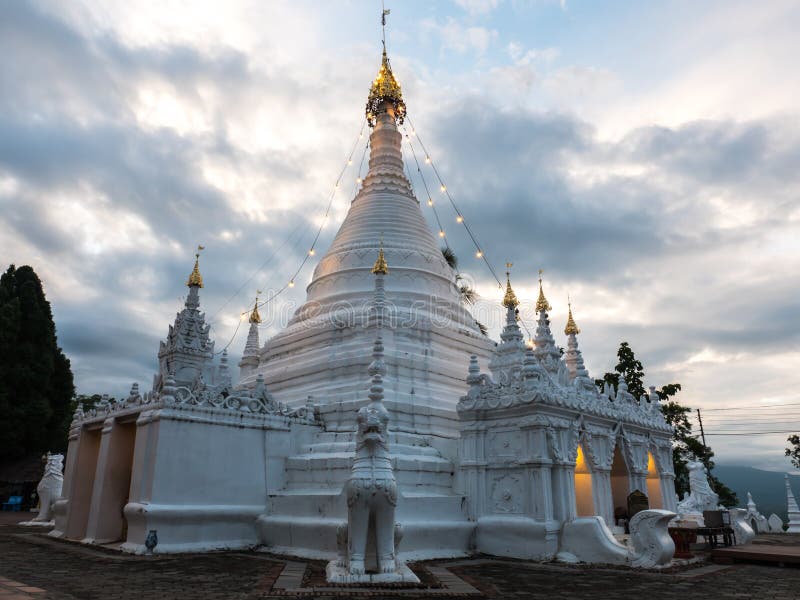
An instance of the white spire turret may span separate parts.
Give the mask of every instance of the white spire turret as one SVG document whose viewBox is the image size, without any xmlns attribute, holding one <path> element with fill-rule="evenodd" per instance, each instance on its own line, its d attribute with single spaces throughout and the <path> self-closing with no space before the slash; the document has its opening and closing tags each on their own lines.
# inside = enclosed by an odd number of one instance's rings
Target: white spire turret
<svg viewBox="0 0 800 600">
<path fill-rule="evenodd" d="M 578 344 L 577 335 L 580 331 L 574 320 L 571 308 L 571 302 L 568 302 L 568 319 L 565 331 L 568 337 L 567 350 L 565 357 L 565 361 L 568 371 L 570 380 L 579 387 L 585 387 L 594 391 L 594 385 L 585 367 L 581 352 Z"/>
<path fill-rule="evenodd" d="M 543 270 L 539 269 L 539 296 L 537 300 L 536 309 L 538 316 L 536 332 L 534 353 L 544 367 L 550 372 L 554 373 L 558 371 L 558 365 L 560 358 L 560 352 L 556 346 L 555 341 L 550 328 L 550 323 L 547 311 L 552 309 L 543 292 L 542 278 Z"/>
<path fill-rule="evenodd" d="M 790 484 L 789 475 L 785 473 L 785 482 L 787 498 L 788 526 L 786 533 L 800 533 L 800 508 L 799 508 Z"/>
<path fill-rule="evenodd" d="M 517 307 L 519 303 L 510 282 L 510 272 L 506 271 L 507 279 L 506 289 L 502 304 L 506 309 L 506 324 L 500 336 L 502 341 L 497 347 L 494 355 L 489 363 L 489 368 L 499 381 L 506 383 L 512 380 L 522 367 L 526 348 L 523 335 L 518 323 Z M 507 263 L 507 268 L 511 268 L 511 263 Z"/>
<path fill-rule="evenodd" d="M 203 287 L 203 281 L 199 271 L 199 254 L 203 247 L 198 246 L 193 269 L 186 283 L 189 289 L 184 308 L 177 314 L 173 325 L 169 326 L 167 338 L 160 343 L 158 355 L 159 363 L 159 372 L 154 379 L 154 390 L 159 392 L 168 374 L 172 373 L 177 385 L 191 387 L 202 377 L 209 366 L 214 354 L 214 342 L 210 340 L 210 325 L 206 324 L 204 314 L 200 312 L 199 289 Z"/>
<path fill-rule="evenodd" d="M 239 363 L 240 371 L 240 379 L 244 378 L 254 371 L 259 366 L 259 352 L 260 348 L 258 327 L 261 322 L 261 318 L 258 309 L 258 295 L 257 293 L 254 305 L 249 317 L 250 326 L 246 343 L 242 357 Z"/>
</svg>

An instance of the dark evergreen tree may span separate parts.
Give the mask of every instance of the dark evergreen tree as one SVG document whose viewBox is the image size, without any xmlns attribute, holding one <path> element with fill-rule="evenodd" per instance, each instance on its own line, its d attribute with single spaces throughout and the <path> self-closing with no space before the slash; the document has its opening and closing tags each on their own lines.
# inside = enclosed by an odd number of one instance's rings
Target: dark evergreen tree
<svg viewBox="0 0 800 600">
<path fill-rule="evenodd" d="M 712 459 L 714 454 L 710 447 L 703 444 L 692 432 L 692 425 L 688 417 L 692 409 L 670 399 L 681 390 L 681 383 L 670 383 L 655 391 L 662 402 L 661 409 L 667 423 L 674 427 L 673 444 L 673 461 L 676 478 L 675 483 L 676 491 L 680 497 L 689 491 L 689 476 L 687 463 L 695 458 L 704 463 L 709 472 L 712 487 L 720 498 L 720 503 L 726 506 L 735 506 L 738 502 L 737 495 L 712 474 L 714 463 Z M 627 342 L 622 342 L 617 354 L 619 361 L 613 373 L 606 373 L 602 379 L 595 380 L 596 385 L 602 390 L 604 383 L 609 383 L 616 391 L 620 376 L 624 377 L 629 391 L 638 399 L 645 393 L 644 382 L 645 373 L 642 365 Z"/>
<path fill-rule="evenodd" d="M 12 264 L 0 278 L 0 415 L 0 459 L 17 457 L 33 452 L 64 450 L 74 388 L 69 361 L 58 346 L 50 306 L 45 297 L 40 280 L 31 267 L 23 266 L 17 269 Z"/>
</svg>

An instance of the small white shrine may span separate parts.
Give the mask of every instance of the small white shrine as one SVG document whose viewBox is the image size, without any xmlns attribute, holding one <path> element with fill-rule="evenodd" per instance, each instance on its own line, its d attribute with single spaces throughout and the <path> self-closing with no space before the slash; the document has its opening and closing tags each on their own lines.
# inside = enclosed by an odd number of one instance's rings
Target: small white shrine
<svg viewBox="0 0 800 600">
<path fill-rule="evenodd" d="M 541 276 L 534 347 L 526 345 L 517 322 L 517 298 L 507 277 L 505 298 L 506 324 L 498 344 L 484 335 L 460 300 L 456 279 L 426 221 L 404 171 L 399 130 L 407 109 L 385 51 L 379 73 L 372 85 L 366 112 L 371 131 L 369 170 L 331 247 L 319 262 L 307 290 L 307 303 L 297 310 L 287 328 L 262 345 L 258 335 L 258 304 L 253 309 L 237 385 L 233 385 L 225 351 L 215 363 L 214 348 L 200 305 L 201 276 L 197 259 L 187 283 L 188 295 L 158 352 L 159 370 L 145 394 L 134 384 L 127 399 L 76 412 L 70 431 L 63 495 L 55 505 L 56 525 L 52 535 L 96 544 L 119 543 L 126 552 L 176 552 L 258 547 L 277 553 L 328 560 L 331 581 L 410 580 L 404 561 L 479 553 L 533 559 L 554 558 L 650 566 L 669 562 L 674 550 L 665 527 L 676 511 L 670 428 L 663 419 L 655 389 L 636 399 L 624 386 L 599 392 L 584 366 L 571 308 L 565 330 L 567 350 L 563 355 L 556 344 Z M 629 496 L 638 490 L 651 509 L 629 516 Z M 634 542 L 629 548 L 613 537 L 619 521 L 627 521 Z"/>
</svg>

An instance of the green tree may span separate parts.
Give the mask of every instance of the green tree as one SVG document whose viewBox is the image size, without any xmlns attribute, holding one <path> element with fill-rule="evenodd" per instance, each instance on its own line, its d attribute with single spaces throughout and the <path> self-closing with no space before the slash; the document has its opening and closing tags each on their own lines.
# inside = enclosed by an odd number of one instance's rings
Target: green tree
<svg viewBox="0 0 800 600">
<path fill-rule="evenodd" d="M 785 449 L 785 455 L 790 458 L 791 464 L 800 470 L 800 435 L 796 434 L 792 434 L 787 440 L 791 446 Z"/>
<path fill-rule="evenodd" d="M 23 266 L 17 269 L 12 264 L 0 278 L 0 415 L 0 459 L 17 457 L 33 452 L 65 450 L 74 386 L 69 361 L 58 346 L 50 305 L 46 300 L 40 280 L 31 267 Z"/>
<path fill-rule="evenodd" d="M 661 409 L 667 423 L 673 427 L 673 464 L 676 476 L 675 483 L 676 493 L 681 497 L 689 491 L 689 474 L 687 465 L 690 460 L 699 460 L 704 463 L 709 472 L 711 484 L 724 506 L 735 506 L 738 502 L 737 495 L 712 474 L 714 452 L 692 433 L 692 426 L 689 416 L 693 410 L 672 399 L 681 389 L 681 383 L 669 383 L 656 390 L 661 402 Z M 605 382 L 617 389 L 621 375 L 624 379 L 630 392 L 638 399 L 645 393 L 644 382 L 645 373 L 642 363 L 637 359 L 628 342 L 622 342 L 617 353 L 618 362 L 613 373 L 607 372 L 602 378 L 594 381 L 601 391 Z"/>
<path fill-rule="evenodd" d="M 644 379 L 644 371 L 642 363 L 636 359 L 633 351 L 627 342 L 622 342 L 617 352 L 618 362 L 613 373 L 606 373 L 602 379 L 595 380 L 596 385 L 602 390 L 603 384 L 608 383 L 616 390 L 619 383 L 619 377 L 622 375 L 628 387 L 628 391 L 638 400 L 645 392 L 643 381 Z"/>
</svg>

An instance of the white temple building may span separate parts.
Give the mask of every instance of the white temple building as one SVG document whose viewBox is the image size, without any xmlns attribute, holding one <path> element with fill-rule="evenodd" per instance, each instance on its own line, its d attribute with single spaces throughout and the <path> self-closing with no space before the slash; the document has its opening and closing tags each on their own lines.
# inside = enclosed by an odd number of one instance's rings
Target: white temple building
<svg viewBox="0 0 800 600">
<path fill-rule="evenodd" d="M 584 366 L 571 308 L 565 330 L 567 351 L 562 355 L 553 333 L 541 277 L 534 348 L 527 347 L 517 322 L 517 299 L 508 280 L 503 304 L 508 316 L 498 344 L 482 334 L 470 312 L 462 306 L 454 272 L 444 258 L 403 170 L 400 131 L 406 107 L 385 53 L 370 95 L 366 114 L 371 125 L 369 171 L 329 249 L 316 266 L 306 299 L 284 330 L 260 345 L 258 303 L 253 310 L 238 383 L 234 388 L 225 351 L 215 365 L 213 344 L 200 305 L 201 276 L 197 259 L 187 283 L 190 293 L 158 351 L 159 367 L 151 389 L 142 395 L 135 383 L 127 400 L 76 412 L 71 428 L 63 495 L 55 505 L 56 525 L 52 535 L 98 544 L 119 543 L 127 552 L 171 552 L 256 547 L 283 554 L 333 560 L 338 555 L 337 535 L 348 518 L 347 483 L 352 477 L 359 409 L 369 405 L 376 360 L 383 370 L 380 402 L 388 414 L 387 448 L 397 490 L 395 518 L 403 537 L 397 550 L 403 559 L 463 556 L 475 553 L 542 559 L 559 555 L 584 560 L 643 564 L 639 555 L 615 541 L 611 533 L 634 491 L 646 494 L 651 509 L 666 509 L 652 518 L 669 519 L 676 510 L 670 428 L 663 419 L 653 387 L 649 397 L 635 398 L 624 386 L 599 392 Z M 379 320 L 375 308 L 376 277 L 386 284 Z M 379 360 L 372 352 L 380 328 L 382 343 Z"/>
</svg>

